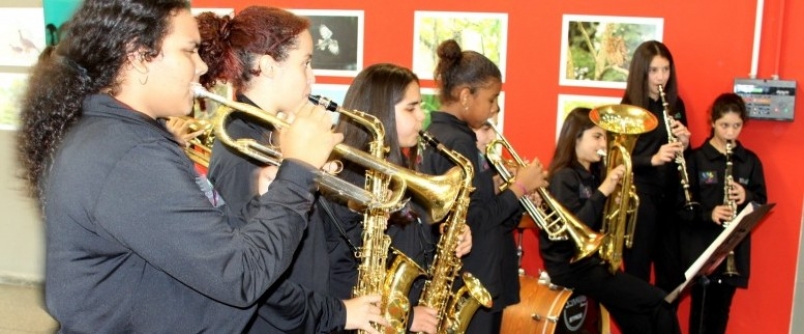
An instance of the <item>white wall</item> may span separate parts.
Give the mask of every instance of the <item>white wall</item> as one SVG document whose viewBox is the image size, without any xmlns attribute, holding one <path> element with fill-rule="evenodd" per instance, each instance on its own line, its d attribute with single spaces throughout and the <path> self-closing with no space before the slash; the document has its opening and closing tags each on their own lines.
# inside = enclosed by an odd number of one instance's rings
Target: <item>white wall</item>
<svg viewBox="0 0 804 334">
<path fill-rule="evenodd" d="M 24 182 L 16 175 L 19 170 L 16 154 L 16 131 L 0 131 L 0 282 L 10 279 L 14 280 L 19 279 L 37 281 L 42 281 L 44 277 L 44 251 L 45 247 L 44 226 L 39 216 L 36 202 L 27 196 L 24 190 Z"/>
</svg>

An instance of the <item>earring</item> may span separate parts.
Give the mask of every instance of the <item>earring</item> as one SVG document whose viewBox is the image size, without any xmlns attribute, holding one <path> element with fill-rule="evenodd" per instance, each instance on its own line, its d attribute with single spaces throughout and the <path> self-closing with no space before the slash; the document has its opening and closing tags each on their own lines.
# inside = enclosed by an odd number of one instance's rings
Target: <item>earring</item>
<svg viewBox="0 0 804 334">
<path fill-rule="evenodd" d="M 145 78 L 143 81 L 141 75 L 138 79 L 138 80 L 141 85 L 145 85 L 148 82 L 149 76 L 148 74 L 145 74 Z"/>
</svg>

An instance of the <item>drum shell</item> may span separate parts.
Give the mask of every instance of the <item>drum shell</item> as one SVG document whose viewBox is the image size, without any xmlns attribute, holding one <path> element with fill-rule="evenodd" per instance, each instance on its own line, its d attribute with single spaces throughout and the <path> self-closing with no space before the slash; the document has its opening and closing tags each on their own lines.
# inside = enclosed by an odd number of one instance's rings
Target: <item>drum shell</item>
<svg viewBox="0 0 804 334">
<path fill-rule="evenodd" d="M 501 334 L 563 334 L 598 333 L 599 309 L 596 302 L 584 295 L 573 294 L 572 290 L 558 286 L 546 284 L 531 276 L 520 276 L 520 303 L 506 307 L 504 311 L 501 329 Z"/>
</svg>

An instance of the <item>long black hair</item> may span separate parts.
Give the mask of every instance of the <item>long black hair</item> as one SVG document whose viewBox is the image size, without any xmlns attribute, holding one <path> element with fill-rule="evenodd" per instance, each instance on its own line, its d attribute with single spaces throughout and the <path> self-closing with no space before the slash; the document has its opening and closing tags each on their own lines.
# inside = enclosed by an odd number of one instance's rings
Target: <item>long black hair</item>
<svg viewBox="0 0 804 334">
<path fill-rule="evenodd" d="M 663 43 L 653 40 L 642 43 L 635 51 L 629 69 L 626 89 L 621 103 L 635 105 L 644 108 L 648 108 L 649 96 L 649 85 L 648 78 L 650 71 L 650 65 L 655 56 L 660 56 L 669 60 L 670 72 L 669 78 L 664 88 L 667 101 L 671 110 L 675 110 L 678 98 L 678 91 L 677 74 L 674 61 L 669 49 Z"/>
<path fill-rule="evenodd" d="M 82 104 L 85 97 L 90 94 L 104 93 L 115 95 L 120 90 L 119 73 L 132 51 L 145 50 L 138 55 L 143 59 L 150 60 L 157 56 L 161 49 L 161 43 L 170 30 L 170 18 L 181 10 L 189 9 L 189 2 L 184 0 L 85 0 L 71 19 L 65 25 L 65 32 L 57 46 L 46 51 L 32 70 L 22 102 L 21 115 L 21 128 L 18 134 L 18 156 L 24 171 L 23 177 L 27 181 L 30 195 L 42 201 L 41 181 L 48 162 L 57 149 L 64 135 L 82 114 Z"/>
<path fill-rule="evenodd" d="M 569 167 L 577 160 L 576 145 L 585 131 L 596 126 L 589 117 L 591 109 L 587 108 L 579 107 L 573 109 L 566 117 L 559 135 L 559 139 L 552 159 L 548 169 L 548 174 L 551 178 L 557 170 Z"/>
</svg>

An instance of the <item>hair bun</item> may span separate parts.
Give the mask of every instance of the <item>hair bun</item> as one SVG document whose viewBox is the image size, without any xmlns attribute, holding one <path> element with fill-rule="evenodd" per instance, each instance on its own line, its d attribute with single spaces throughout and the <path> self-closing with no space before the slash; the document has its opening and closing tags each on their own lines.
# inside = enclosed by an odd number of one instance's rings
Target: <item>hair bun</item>
<svg viewBox="0 0 804 334">
<path fill-rule="evenodd" d="M 219 37 L 221 41 L 228 41 L 229 36 L 231 31 L 232 22 L 233 22 L 232 18 L 228 15 L 227 15 L 220 18 L 220 26 L 218 29 L 218 37 Z"/>
<path fill-rule="evenodd" d="M 451 63 L 455 62 L 461 58 L 462 52 L 460 45 L 453 39 L 450 39 L 443 42 L 439 45 L 437 49 L 437 53 L 438 57 L 447 62 Z"/>
</svg>

